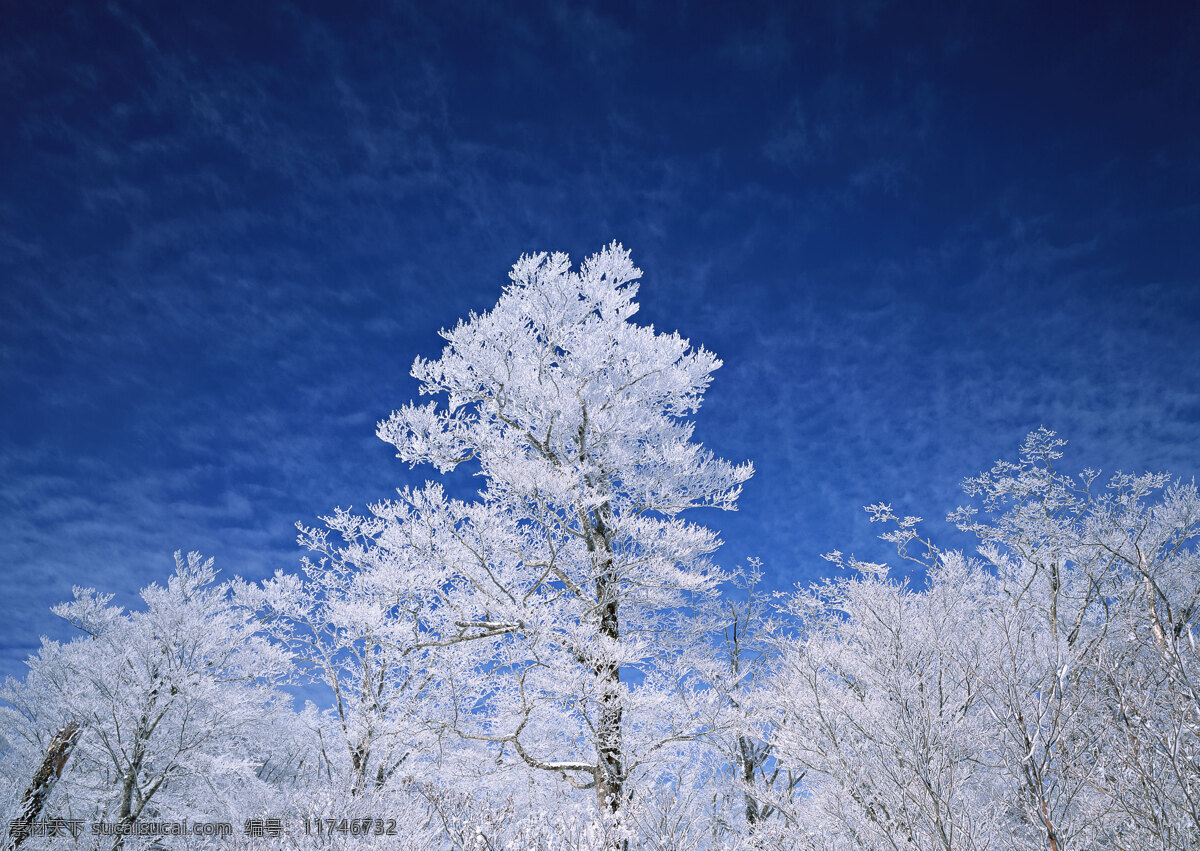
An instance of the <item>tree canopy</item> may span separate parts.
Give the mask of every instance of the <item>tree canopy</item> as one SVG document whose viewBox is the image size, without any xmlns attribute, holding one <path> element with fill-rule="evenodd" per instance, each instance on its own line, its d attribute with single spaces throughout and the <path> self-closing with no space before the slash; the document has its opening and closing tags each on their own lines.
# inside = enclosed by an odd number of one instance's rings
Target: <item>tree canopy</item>
<svg viewBox="0 0 1200 851">
<path fill-rule="evenodd" d="M 757 562 L 720 567 L 718 533 L 685 517 L 690 508 L 734 509 L 753 466 L 719 459 L 694 439 L 692 420 L 721 361 L 682 337 L 634 323 L 640 271 L 616 242 L 572 268 L 566 254 L 521 256 L 494 308 L 447 329 L 441 357 L 412 364 L 427 404 L 406 404 L 379 423 L 377 432 L 408 465 L 426 465 L 442 478 L 464 468 L 482 483 L 473 498 L 452 498 L 441 480 L 406 489 L 358 514 L 338 507 L 315 526 L 298 523 L 302 565 L 263 582 L 219 581 L 211 560 L 179 554 L 168 584 L 143 589 L 143 610 L 125 612 L 92 588 L 54 609 L 81 633 L 70 643 L 44 642 L 23 681 L 8 680 L 0 691 L 3 773 L 12 843 L 45 844 L 29 827 L 50 817 L 121 827 L 93 833 L 112 848 L 143 843 L 138 826 L 205 821 L 233 824 L 237 838 L 188 835 L 185 847 L 342 840 L 379 848 L 1052 849 L 1196 848 L 1200 843 L 1200 673 L 1195 634 L 1200 593 L 1200 498 L 1195 485 L 1162 474 L 1066 475 L 1057 468 L 1065 442 L 1044 428 L 1031 432 L 1015 458 L 963 483 L 971 503 L 949 516 L 980 542 L 974 554 L 944 548 L 886 502 L 866 507 L 901 561 L 925 575 L 919 588 L 893 567 L 832 552 L 833 576 L 786 593 L 767 594 Z M 330 691 L 330 706 L 294 710 L 284 686 L 319 683 Z"/>
</svg>

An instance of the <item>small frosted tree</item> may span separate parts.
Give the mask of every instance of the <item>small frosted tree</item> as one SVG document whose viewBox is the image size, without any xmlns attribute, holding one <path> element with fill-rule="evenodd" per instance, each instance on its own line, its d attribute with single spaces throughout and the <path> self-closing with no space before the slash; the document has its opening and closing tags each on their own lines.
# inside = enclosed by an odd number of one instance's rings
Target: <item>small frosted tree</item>
<svg viewBox="0 0 1200 851">
<path fill-rule="evenodd" d="M 329 778 L 339 775 L 334 787 L 352 795 L 383 789 L 403 766 L 412 771 L 418 754 L 432 750 L 429 720 L 440 702 L 430 686 L 434 681 L 427 648 L 414 633 L 414 619 L 425 598 L 387 565 L 369 557 L 363 543 L 369 544 L 384 524 L 379 519 L 368 520 L 340 510 L 325 518 L 326 528 L 300 527 L 299 543 L 318 555 L 316 562 L 305 556 L 301 575 L 279 573 L 259 590 L 246 588 L 246 597 L 256 599 L 265 632 L 287 648 L 293 659 L 292 677 L 297 684 L 318 683 L 327 686 L 334 696 L 328 724 L 320 724 L 313 734 L 319 738 L 321 758 Z M 334 738 L 326 742 L 325 726 Z"/>
<path fill-rule="evenodd" d="M 85 635 L 65 644 L 44 640 L 40 653 L 28 660 L 30 671 L 23 683 L 8 679 L 0 693 L 3 729 L 18 751 L 40 757 L 56 734 L 73 725 L 78 729 L 78 742 L 53 793 L 66 813 L 129 825 L 149 816 L 196 819 L 201 814 L 229 814 L 249 787 L 259 782 L 256 773 L 265 757 L 261 733 L 275 708 L 286 708 L 288 699 L 271 685 L 288 663 L 279 650 L 257 634 L 258 626 L 252 612 L 239 603 L 230 583 L 217 583 L 212 563 L 191 552 L 185 560 L 176 553 L 176 569 L 166 586 L 151 585 L 141 591 L 146 609 L 129 613 L 108 604 L 112 596 L 76 587 L 74 600 L 53 609 Z M 124 843 L 117 835 L 114 848 Z"/>
</svg>

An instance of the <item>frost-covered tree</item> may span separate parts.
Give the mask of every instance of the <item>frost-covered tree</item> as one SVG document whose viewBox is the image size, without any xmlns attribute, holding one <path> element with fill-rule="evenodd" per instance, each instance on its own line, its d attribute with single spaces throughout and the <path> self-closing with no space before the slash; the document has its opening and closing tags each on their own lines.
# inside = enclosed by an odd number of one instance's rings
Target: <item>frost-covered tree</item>
<svg viewBox="0 0 1200 851">
<path fill-rule="evenodd" d="M 79 728 L 75 749 L 53 794 L 55 814 L 126 824 L 150 817 L 192 819 L 234 811 L 247 788 L 260 782 L 255 774 L 266 757 L 262 733 L 275 711 L 286 709 L 287 699 L 272 684 L 286 665 L 285 657 L 259 634 L 254 614 L 238 602 L 229 583 L 217 583 L 212 563 L 191 552 L 185 559 L 176 554 L 176 569 L 166 586 L 150 585 L 141 592 L 146 609 L 127 613 L 109 604 L 111 596 L 76 587 L 74 600 L 53 609 L 85 635 L 65 644 L 44 640 L 40 652 L 29 660 L 29 673 L 22 683 L 9 678 L 2 689 L 4 735 L 14 744 L 13 763 L 33 765 L 58 732 L 73 724 Z"/>
<path fill-rule="evenodd" d="M 318 751 L 328 781 L 351 795 L 383 788 L 404 765 L 410 776 L 421 753 L 435 749 L 430 730 L 439 700 L 434 690 L 428 650 L 414 636 L 414 619 L 423 599 L 394 568 L 366 555 L 364 551 L 384 524 L 339 511 L 325 519 L 327 528 L 300 527 L 300 543 L 318 556 L 317 561 L 304 557 L 300 575 L 279 573 L 258 590 L 246 589 L 246 599 L 255 598 L 265 632 L 287 648 L 293 661 L 292 676 L 296 684 L 316 683 L 330 688 L 333 700 L 329 720 L 314 724 L 312 733 L 320 743 Z"/>
<path fill-rule="evenodd" d="M 1028 436 L 1016 462 L 1002 462 L 965 484 L 968 493 L 982 500 L 982 509 L 960 508 L 951 518 L 981 538 L 981 555 L 999 576 L 1007 600 L 1026 617 L 1017 635 L 1039 651 L 1024 674 L 1025 688 L 1004 703 L 1012 766 L 1020 765 L 1025 806 L 1031 821 L 1040 825 L 1047 842 L 1062 849 L 1077 832 L 1090 844 L 1110 843 L 1114 847 L 1191 848 L 1200 843 L 1200 662 L 1195 635 L 1200 609 L 1200 500 L 1195 483 L 1173 482 L 1167 474 L 1117 475 L 1104 479 L 1093 469 L 1071 477 L 1055 469 L 1065 442 L 1044 428 Z"/>
<path fill-rule="evenodd" d="M 462 737 L 494 745 L 498 758 L 560 777 L 581 788 L 594 788 L 601 812 L 618 812 L 629 800 L 631 775 L 652 765 L 669 743 L 698 735 L 686 698 L 700 686 L 687 661 L 702 644 L 687 616 L 689 605 L 714 593 L 723 574 L 706 559 L 720 544 L 713 532 L 678 517 L 693 506 L 732 509 L 752 467 L 725 463 L 693 441 L 689 416 L 698 409 L 719 359 L 681 337 L 635 324 L 637 281 L 642 274 L 615 242 L 573 271 L 565 254 L 523 256 L 495 307 L 442 333 L 448 343 L 438 360 L 417 359 L 412 368 L 424 394 L 441 395 L 445 403 L 405 406 L 379 425 L 378 433 L 410 464 L 427 463 L 443 474 L 467 464 L 486 485 L 474 502 L 451 499 L 435 485 L 372 508 L 388 526 L 374 533 L 364 559 L 392 569 L 409 583 L 409 598 L 425 597 L 412 611 L 410 645 L 439 648 L 439 689 L 455 704 L 448 725 Z"/>
<path fill-rule="evenodd" d="M 779 797 L 786 800 L 800 780 L 772 757 L 771 746 L 765 735 L 770 728 L 756 711 L 760 702 L 756 692 L 768 686 L 776 655 L 771 643 L 776 631 L 777 611 L 771 594 L 764 590 L 761 563 L 752 558 L 747 566 L 734 571 L 724 589 L 725 593 L 694 613 L 715 641 L 709 657 L 697 660 L 697 665 L 704 673 L 707 690 L 711 734 L 705 740 L 716 752 L 717 772 L 703 783 L 725 808 L 713 820 L 729 832 L 755 834 L 762 823 L 776 814 Z M 701 762 L 712 764 L 712 754 Z"/>
<path fill-rule="evenodd" d="M 927 589 L 921 592 L 887 578 L 883 567 L 850 560 L 846 565 L 857 573 L 833 578 L 793 594 L 787 604 L 796 624 L 796 633 L 780 636 L 780 658 L 767 689 L 759 695 L 760 707 L 775 717 L 769 737 L 777 759 L 804 777 L 803 793 L 793 802 L 782 802 L 792 832 L 814 848 L 978 849 L 994 847 L 998 780 L 979 759 L 988 746 L 981 732 L 978 703 L 980 657 L 990 651 L 979 603 L 987 604 L 987 576 L 956 557 L 932 568 Z"/>
<path fill-rule="evenodd" d="M 941 550 L 916 534 L 917 517 L 897 517 L 886 504 L 869 507 L 873 519 L 893 526 L 883 537 L 927 571 L 927 587 L 918 590 L 889 578 L 889 568 L 832 553 L 832 560 L 854 572 L 798 592 L 788 601 L 796 628 L 778 639 L 780 666 L 761 697 L 760 708 L 773 716 L 770 740 L 778 759 L 805 771 L 804 789 L 788 813 L 801 847 L 992 848 L 1190 848 L 1200 841 L 1195 803 L 1200 777 L 1195 630 L 1200 587 L 1196 547 L 1200 524 L 1200 504 L 1195 487 L 1158 475 L 1114 476 L 1101 487 L 1095 471 L 1071 478 L 1054 470 L 1062 441 L 1043 429 L 1029 436 L 1016 462 L 1003 462 L 965 484 L 968 493 L 983 499 L 981 508 L 960 508 L 951 517 L 982 540 L 977 560 Z"/>
</svg>

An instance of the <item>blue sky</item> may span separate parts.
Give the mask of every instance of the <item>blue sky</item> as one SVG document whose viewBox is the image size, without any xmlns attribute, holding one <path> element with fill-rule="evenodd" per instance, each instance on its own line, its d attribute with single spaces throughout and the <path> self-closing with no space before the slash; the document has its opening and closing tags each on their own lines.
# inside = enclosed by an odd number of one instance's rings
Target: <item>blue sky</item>
<svg viewBox="0 0 1200 851">
<path fill-rule="evenodd" d="M 723 531 L 725 565 L 758 555 L 779 588 L 824 574 L 826 550 L 885 556 L 859 507 L 880 500 L 938 522 L 961 501 L 957 482 L 1015 451 L 1025 433 L 1043 424 L 1070 439 L 1066 467 L 1168 471 L 1190 480 L 1200 469 L 1200 15 L 1196 4 L 1069 4 L 717 3 L 15 3 L 0 34 L 0 582 L 7 615 L 0 624 L 0 673 L 19 674 L 39 635 L 68 636 L 48 609 L 79 583 L 113 592 L 128 606 L 141 586 L 167 577 L 176 548 L 212 554 L 225 574 L 259 578 L 297 565 L 294 525 L 341 505 L 361 506 L 435 473 L 405 468 L 374 435 L 374 423 L 415 396 L 411 359 L 439 352 L 438 329 L 493 304 L 521 252 L 565 249 L 577 260 L 616 238 L 644 270 L 639 319 L 713 349 L 725 362 L 697 419 L 697 436 L 723 457 L 757 465 L 737 513 L 696 516 Z"/>
</svg>

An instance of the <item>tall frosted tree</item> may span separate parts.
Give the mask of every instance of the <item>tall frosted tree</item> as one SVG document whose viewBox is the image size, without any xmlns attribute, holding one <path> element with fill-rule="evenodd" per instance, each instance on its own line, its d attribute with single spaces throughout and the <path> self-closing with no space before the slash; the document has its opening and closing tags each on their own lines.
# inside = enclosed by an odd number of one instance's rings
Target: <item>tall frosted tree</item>
<svg viewBox="0 0 1200 851">
<path fill-rule="evenodd" d="M 522 256 L 495 308 L 442 332 L 447 344 L 438 360 L 417 359 L 411 369 L 424 394 L 442 397 L 442 404 L 407 405 L 379 425 L 378 433 L 409 465 L 428 464 L 445 474 L 465 464 L 486 482 L 476 501 L 453 500 L 436 484 L 373 508 L 369 540 L 353 558 L 392 569 L 399 582 L 424 589 L 424 602 L 408 614 L 413 624 L 409 647 L 441 647 L 443 686 L 458 704 L 447 724 L 463 738 L 487 742 L 515 764 L 547 772 L 594 792 L 601 813 L 616 813 L 629 801 L 629 779 L 693 735 L 703 689 L 689 678 L 688 664 L 703 642 L 689 628 L 688 607 L 714 593 L 723 575 L 707 559 L 721 543 L 712 531 L 678 517 L 694 506 L 732 509 L 753 467 L 728 463 L 694 442 L 690 416 L 698 410 L 719 359 L 681 337 L 633 323 L 640 272 L 615 242 L 572 271 L 566 254 Z"/>
</svg>

